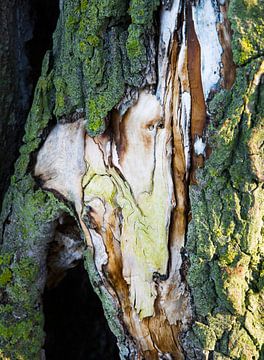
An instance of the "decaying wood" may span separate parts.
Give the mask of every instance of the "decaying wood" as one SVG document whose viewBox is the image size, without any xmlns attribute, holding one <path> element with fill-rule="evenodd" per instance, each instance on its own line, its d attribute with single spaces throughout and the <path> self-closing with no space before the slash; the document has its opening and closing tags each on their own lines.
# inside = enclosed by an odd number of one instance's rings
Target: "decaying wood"
<svg viewBox="0 0 264 360">
<path fill-rule="evenodd" d="M 191 319 L 190 297 L 181 274 L 183 262 L 181 251 L 184 246 L 188 216 L 188 184 L 190 180 L 195 181 L 194 169 L 201 166 L 206 153 L 206 138 L 204 130 L 206 121 L 206 101 L 210 92 L 219 80 L 222 49 L 218 37 L 217 27 L 218 19 L 210 0 L 204 0 L 198 5 L 183 5 L 180 1 L 175 0 L 170 9 L 163 7 L 161 11 L 161 28 L 159 44 L 159 80 L 156 95 L 145 89 L 139 93 L 138 101 L 122 116 L 116 111 L 112 111 L 110 123 L 104 134 L 93 138 L 87 135 L 84 129 L 85 119 L 79 119 L 73 123 L 56 125 L 39 151 L 34 175 L 41 179 L 44 189 L 56 191 L 74 204 L 88 244 L 94 250 L 94 262 L 105 287 L 122 309 L 122 317 L 126 328 L 136 343 L 139 358 L 150 359 L 184 359 L 178 338 L 179 332 L 184 330 Z M 225 22 L 220 24 L 221 43 L 225 51 L 222 61 L 228 68 L 230 45 L 223 45 L 227 32 Z M 233 78 L 231 74 L 226 80 L 226 87 L 230 87 Z"/>
<path fill-rule="evenodd" d="M 171 210 L 174 203 L 173 186 L 170 169 L 171 155 L 170 122 L 165 123 L 161 117 L 161 107 L 155 96 L 150 93 L 142 92 L 136 105 L 126 113 L 123 119 L 115 117 L 113 130 L 107 134 L 94 138 L 84 135 L 84 119 L 71 124 L 57 125 L 50 134 L 39 154 L 34 174 L 42 179 L 44 188 L 55 190 L 74 202 L 87 238 L 88 244 L 93 246 L 96 266 L 108 290 L 114 297 L 117 295 L 124 312 L 124 321 L 133 337 L 139 338 L 139 346 L 143 352 L 155 352 L 154 341 L 162 352 L 172 352 L 179 355 L 178 343 L 174 339 L 171 327 L 175 328 L 174 332 L 177 334 L 177 321 L 171 318 L 179 313 L 176 302 L 172 304 L 172 299 L 166 296 L 168 291 L 172 292 L 170 281 L 166 284 L 169 253 L 168 238 Z M 83 190 L 83 210 L 79 211 L 79 205 L 82 201 L 82 194 L 79 190 L 81 185 Z M 51 155 L 51 151 L 60 155 L 58 162 Z M 83 134 L 84 146 L 76 134 Z M 163 324 L 163 331 L 157 337 L 159 327 Z M 160 304 L 154 303 L 160 293 Z M 69 153 L 70 146 L 79 157 L 73 156 L 73 150 Z M 83 176 L 84 160 L 86 164 L 86 172 Z M 82 153 L 78 151 L 82 147 Z M 88 217 L 89 223 L 85 222 Z"/>
</svg>

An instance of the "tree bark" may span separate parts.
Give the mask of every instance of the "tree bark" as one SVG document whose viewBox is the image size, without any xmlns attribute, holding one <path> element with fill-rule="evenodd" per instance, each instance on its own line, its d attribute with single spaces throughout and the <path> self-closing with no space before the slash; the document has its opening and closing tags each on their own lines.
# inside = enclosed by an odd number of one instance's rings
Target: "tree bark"
<svg viewBox="0 0 264 360">
<path fill-rule="evenodd" d="M 60 1 L 60 15 L 53 39 L 53 49 L 45 55 L 31 110 L 27 120 L 23 142 L 9 189 L 5 196 L 2 214 L 2 230 L 0 288 L 0 353 L 3 358 L 20 359 L 45 358 L 41 297 L 45 284 L 52 286 L 60 281 L 66 271 L 82 256 L 92 284 L 102 303 L 109 326 L 116 337 L 121 359 L 262 359 L 264 334 L 263 311 L 263 172 L 264 52 L 262 39 L 264 32 L 262 0 L 201 1 L 109 0 L 98 2 L 94 0 Z M 51 254 L 49 247 L 55 243 L 60 245 Z"/>
</svg>

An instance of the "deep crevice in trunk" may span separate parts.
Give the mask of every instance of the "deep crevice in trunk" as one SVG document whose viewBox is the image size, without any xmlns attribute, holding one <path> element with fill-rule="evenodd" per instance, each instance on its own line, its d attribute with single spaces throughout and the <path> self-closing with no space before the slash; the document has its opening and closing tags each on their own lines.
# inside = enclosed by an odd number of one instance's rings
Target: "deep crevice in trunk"
<svg viewBox="0 0 264 360">
<path fill-rule="evenodd" d="M 35 88 L 36 84 L 41 72 L 42 61 L 45 54 L 47 50 L 52 49 L 52 36 L 54 32 L 57 22 L 59 15 L 59 0 L 47 0 L 43 1 L 39 0 L 31 0 L 30 3 L 31 3 L 30 16 L 34 24 L 33 37 L 25 45 L 26 52 L 32 69 L 31 74 L 31 80 Z"/>
<path fill-rule="evenodd" d="M 104 359 L 114 360 L 119 358 L 116 339 L 109 329 L 105 318 L 100 300 L 94 292 L 81 258 L 85 246 L 80 237 L 79 230 L 73 218 L 67 215 L 63 215 L 59 220 L 53 241 L 49 245 L 47 261 L 47 280 L 45 290 L 43 296 L 43 307 L 45 319 L 44 329 L 46 334 L 44 348 L 45 350 L 46 360 L 74 359 L 78 360 L 95 359 Z"/>
<path fill-rule="evenodd" d="M 94 292 L 88 278 L 88 274 L 84 268 L 82 261 L 75 268 L 68 270 L 66 275 L 62 281 L 54 288 L 45 290 L 43 298 L 44 302 L 45 326 L 46 337 L 45 346 L 46 360 L 74 359 L 77 360 L 107 359 L 112 360 L 119 358 L 115 338 L 108 327 L 106 320 L 104 316 L 100 300 Z"/>
</svg>

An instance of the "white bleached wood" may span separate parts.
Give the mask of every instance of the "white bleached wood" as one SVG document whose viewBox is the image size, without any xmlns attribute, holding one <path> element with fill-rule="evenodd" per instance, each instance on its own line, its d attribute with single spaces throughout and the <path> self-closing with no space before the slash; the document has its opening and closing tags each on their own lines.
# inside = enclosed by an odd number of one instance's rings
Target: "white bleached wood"
<svg viewBox="0 0 264 360">
<path fill-rule="evenodd" d="M 78 214 L 81 214 L 82 204 L 82 189 L 80 180 L 84 174 L 86 169 L 84 158 L 84 136 L 85 132 L 83 119 L 82 119 L 74 123 L 68 124 L 60 124 L 56 125 L 49 135 L 38 154 L 35 169 L 35 176 L 41 178 L 44 183 L 43 187 L 46 189 L 53 189 L 57 191 L 70 201 L 74 203 Z"/>
<path fill-rule="evenodd" d="M 204 155 L 205 153 L 206 144 L 207 143 L 203 142 L 203 138 L 201 137 L 196 137 L 194 144 L 194 150 L 197 156 L 198 155 Z"/>
<path fill-rule="evenodd" d="M 218 18 L 217 9 L 215 9 L 213 5 L 212 0 L 202 0 L 192 7 L 193 15 L 193 19 L 196 33 L 200 44 L 201 52 L 201 69 L 202 83 L 205 100 L 207 100 L 209 94 L 211 89 L 216 85 L 219 80 L 220 76 L 220 66 L 221 62 L 222 48 L 219 41 L 217 30 L 217 26 Z"/>
<path fill-rule="evenodd" d="M 156 96 L 160 101 L 163 106 L 164 103 L 164 99 L 166 88 L 167 75 L 169 66 L 169 51 L 173 35 L 177 25 L 177 21 L 178 15 L 181 10 L 181 0 L 173 0 L 171 8 L 168 10 L 163 4 L 161 12 L 160 23 L 159 53 L 158 64 L 158 79 L 159 79 L 158 83 Z"/>
<path fill-rule="evenodd" d="M 190 133 L 191 113 L 191 95 L 187 92 L 183 92 L 181 98 L 181 105 L 179 117 L 180 117 L 180 122 L 183 133 L 183 139 L 184 149 L 185 159 L 186 169 L 190 169 Z"/>
</svg>

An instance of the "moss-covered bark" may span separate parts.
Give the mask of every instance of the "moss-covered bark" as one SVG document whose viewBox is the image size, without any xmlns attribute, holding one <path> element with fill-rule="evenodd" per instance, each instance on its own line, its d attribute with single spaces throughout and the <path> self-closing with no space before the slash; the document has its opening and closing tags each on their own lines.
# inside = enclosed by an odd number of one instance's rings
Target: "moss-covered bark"
<svg viewBox="0 0 264 360">
<path fill-rule="evenodd" d="M 55 104 L 54 113 L 58 119 L 64 117 L 80 108 L 85 112 L 87 119 L 87 130 L 93 136 L 105 130 L 105 119 L 110 111 L 119 103 L 124 95 L 127 85 L 133 88 L 153 85 L 155 81 L 151 50 L 153 39 L 153 14 L 160 2 L 155 0 L 127 1 L 115 0 L 93 1 L 81 0 L 79 1 L 64 1 L 57 29 L 54 35 L 54 57 L 55 63 L 54 68 Z"/>
<path fill-rule="evenodd" d="M 192 218 L 188 228 L 187 248 L 189 253 L 190 265 L 187 277 L 193 299 L 195 311 L 195 323 L 185 339 L 187 353 L 189 358 L 204 358 L 212 353 L 214 359 L 260 359 L 264 356 L 263 349 L 264 330 L 263 307 L 264 296 L 262 275 L 263 257 L 263 218 L 264 214 L 263 203 L 264 198 L 263 185 L 263 146 L 264 130 L 263 125 L 264 107 L 264 89 L 263 26 L 263 1 L 230 1 L 228 16 L 233 30 L 232 44 L 235 62 L 238 66 L 236 80 L 231 90 L 222 90 L 209 102 L 210 122 L 208 129 L 209 144 L 213 150 L 203 169 L 197 172 L 197 185 L 190 186 L 190 195 Z"/>
<path fill-rule="evenodd" d="M 1 253 L 0 310 L 1 314 L 0 323 L 0 346 L 2 358 L 21 359 L 38 359 L 43 341 L 43 318 L 41 307 L 40 296 L 45 284 L 45 264 L 47 243 L 52 237 L 54 230 L 54 221 L 63 210 L 67 210 L 63 203 L 59 202 L 53 195 L 36 188 L 36 184 L 30 173 L 29 166 L 31 153 L 38 148 L 44 128 L 50 119 L 48 96 L 49 90 L 49 80 L 45 78 L 49 57 L 46 56 L 43 67 L 42 78 L 40 78 L 36 89 L 34 102 L 27 122 L 23 145 L 20 150 L 20 156 L 16 164 L 16 169 L 11 181 L 11 186 L 5 197 L 1 219 L 1 232 L 2 236 Z"/>
</svg>

